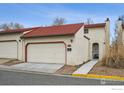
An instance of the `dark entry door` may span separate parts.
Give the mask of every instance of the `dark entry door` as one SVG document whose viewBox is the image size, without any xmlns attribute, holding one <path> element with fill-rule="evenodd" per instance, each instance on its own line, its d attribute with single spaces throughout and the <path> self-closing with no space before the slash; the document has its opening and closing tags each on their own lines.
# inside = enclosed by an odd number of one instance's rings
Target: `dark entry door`
<svg viewBox="0 0 124 93">
<path fill-rule="evenodd" d="M 92 46 L 92 58 L 95 59 L 99 59 L 99 44 L 97 43 L 93 43 Z"/>
</svg>

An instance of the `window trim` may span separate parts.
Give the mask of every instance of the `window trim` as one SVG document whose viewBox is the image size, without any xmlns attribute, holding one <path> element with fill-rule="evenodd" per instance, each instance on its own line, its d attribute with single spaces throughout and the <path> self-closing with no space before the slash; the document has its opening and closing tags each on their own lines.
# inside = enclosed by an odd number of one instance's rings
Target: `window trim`
<svg viewBox="0 0 124 93">
<path fill-rule="evenodd" d="M 89 29 L 85 28 L 84 29 L 84 34 L 88 34 L 89 33 Z"/>
</svg>

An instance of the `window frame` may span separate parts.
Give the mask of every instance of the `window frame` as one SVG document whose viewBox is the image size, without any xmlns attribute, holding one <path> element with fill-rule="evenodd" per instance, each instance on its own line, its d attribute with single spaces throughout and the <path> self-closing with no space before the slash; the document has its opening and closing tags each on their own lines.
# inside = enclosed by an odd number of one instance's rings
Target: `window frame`
<svg viewBox="0 0 124 93">
<path fill-rule="evenodd" d="M 84 29 L 84 34 L 88 34 L 89 33 L 89 29 L 85 28 Z"/>
</svg>

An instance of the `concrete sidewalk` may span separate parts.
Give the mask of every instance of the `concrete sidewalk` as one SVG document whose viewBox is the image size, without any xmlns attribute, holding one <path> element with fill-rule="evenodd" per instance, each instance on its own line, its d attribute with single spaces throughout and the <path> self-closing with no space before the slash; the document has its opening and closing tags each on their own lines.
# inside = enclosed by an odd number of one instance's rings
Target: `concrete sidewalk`
<svg viewBox="0 0 124 93">
<path fill-rule="evenodd" d="M 91 61 L 83 65 L 72 74 L 88 74 L 88 73 L 98 61 L 99 60 L 91 60 Z"/>
</svg>

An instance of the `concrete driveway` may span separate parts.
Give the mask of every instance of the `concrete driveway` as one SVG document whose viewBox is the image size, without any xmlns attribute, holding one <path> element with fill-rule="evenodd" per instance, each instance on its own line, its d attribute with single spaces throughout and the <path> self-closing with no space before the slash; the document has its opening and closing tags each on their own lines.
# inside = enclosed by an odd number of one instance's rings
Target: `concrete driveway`
<svg viewBox="0 0 124 93">
<path fill-rule="evenodd" d="M 54 73 L 59 69 L 65 65 L 63 64 L 53 64 L 47 63 L 49 64 L 45 63 L 37 63 L 29 62 L 27 63 L 23 63 L 11 66 L 11 68 L 20 70 L 33 71 L 41 72 L 48 73 Z"/>
</svg>

